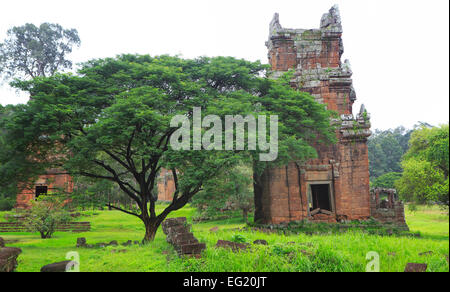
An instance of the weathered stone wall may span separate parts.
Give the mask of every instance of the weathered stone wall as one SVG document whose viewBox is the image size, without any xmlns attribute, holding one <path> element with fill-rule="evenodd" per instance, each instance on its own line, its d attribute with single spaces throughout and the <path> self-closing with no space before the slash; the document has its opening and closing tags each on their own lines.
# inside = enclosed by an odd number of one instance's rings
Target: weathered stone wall
<svg viewBox="0 0 450 292">
<path fill-rule="evenodd" d="M 269 42 L 267 42 L 269 62 L 272 67 L 274 79 L 290 69 L 294 69 L 294 77 L 291 81 L 291 86 L 302 91 L 310 93 L 318 102 L 326 104 L 328 109 L 336 111 L 340 114 L 340 120 L 333 121 L 339 125 L 336 133 L 338 141 L 336 145 L 315 145 L 319 157 L 301 165 L 293 162 L 284 167 L 266 170 L 261 179 L 262 186 L 260 202 L 256 205 L 258 217 L 255 219 L 264 224 L 275 224 L 306 219 L 317 221 L 334 222 L 338 220 L 347 220 L 366 219 L 370 217 L 369 172 L 367 137 L 371 135 L 369 117 L 363 106 L 355 118 L 352 113 L 352 107 L 356 97 L 352 84 L 352 73 L 348 60 L 341 64 L 341 56 L 343 52 L 342 29 L 338 8 L 334 7 L 322 17 L 320 29 L 286 29 L 280 25 L 277 13 L 270 24 Z M 318 213 L 311 216 L 308 199 L 308 188 L 311 183 L 328 184 L 333 196 L 331 214 Z"/>
<path fill-rule="evenodd" d="M 180 257 L 183 256 L 201 257 L 201 253 L 206 249 L 206 244 L 198 241 L 190 230 L 190 226 L 187 222 L 186 217 L 179 217 L 177 218 L 171 218 L 164 220 L 162 224 L 161 224 L 164 234 L 166 234 L 166 239 L 168 243 L 172 244 Z"/>
</svg>

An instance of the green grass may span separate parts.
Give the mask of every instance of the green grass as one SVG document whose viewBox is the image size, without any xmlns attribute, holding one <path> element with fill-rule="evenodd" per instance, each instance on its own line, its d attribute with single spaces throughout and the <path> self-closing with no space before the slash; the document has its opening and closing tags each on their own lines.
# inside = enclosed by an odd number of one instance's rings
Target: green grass
<svg viewBox="0 0 450 292">
<path fill-rule="evenodd" d="M 443 240 L 448 242 L 449 238 L 449 218 L 448 213 L 444 212 L 437 206 L 418 206 L 418 210 L 415 212 L 410 212 L 406 207 L 406 213 L 408 224 L 412 232 L 416 231 L 420 232 L 423 238 L 439 240 Z"/>
<path fill-rule="evenodd" d="M 65 260 L 66 252 L 77 251 L 80 255 L 80 267 L 81 271 L 260 271 L 364 271 L 367 264 L 366 253 L 374 250 L 380 255 L 380 271 L 403 271 L 407 262 L 428 263 L 428 271 L 450 271 L 445 257 L 449 252 L 449 216 L 434 207 L 420 207 L 418 211 L 413 213 L 407 211 L 407 220 L 412 232 L 420 232 L 421 238 L 369 235 L 359 231 L 355 231 L 334 235 L 285 235 L 272 233 L 268 234 L 257 231 L 238 231 L 245 225 L 240 218 L 193 224 L 193 232 L 200 241 L 208 245 L 201 259 L 179 259 L 172 247 L 166 242 L 164 234 L 159 230 L 154 242 L 146 246 L 112 247 L 93 249 L 75 248 L 77 237 L 86 237 L 89 244 L 116 240 L 120 243 L 129 240 L 141 240 L 144 233 L 143 225 L 137 218 L 115 211 L 98 211 L 96 215 L 90 215 L 87 211 L 79 221 L 91 221 L 92 231 L 84 233 L 56 233 L 52 239 L 41 240 L 38 234 L 22 233 L 5 233 L 0 236 L 9 241 L 17 241 L 8 245 L 22 248 L 23 252 L 20 256 L 18 271 L 39 271 L 42 266 L 49 263 Z M 237 235 L 249 243 L 261 238 L 269 242 L 268 246 L 252 246 L 249 251 L 234 253 L 229 250 L 213 248 L 218 239 L 230 240 Z M 196 213 L 192 207 L 186 207 L 174 213 L 169 217 L 187 216 L 190 220 Z M 127 249 L 127 253 L 112 253 L 112 249 Z M 431 256 L 419 256 L 420 252 L 433 251 Z M 218 227 L 220 231 L 213 233 L 208 230 L 213 227 Z M 165 206 L 158 205 L 159 211 Z M 0 212 L 0 218 L 5 214 Z M 395 252 L 395 256 L 388 255 Z"/>
</svg>

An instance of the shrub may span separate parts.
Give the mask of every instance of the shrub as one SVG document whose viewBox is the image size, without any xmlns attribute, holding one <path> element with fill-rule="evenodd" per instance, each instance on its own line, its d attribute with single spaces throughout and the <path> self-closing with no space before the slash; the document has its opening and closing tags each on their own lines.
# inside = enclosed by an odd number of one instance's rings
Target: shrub
<svg viewBox="0 0 450 292">
<path fill-rule="evenodd" d="M 418 208 L 417 204 L 413 203 L 409 204 L 408 205 L 408 209 L 409 211 L 414 213 L 415 212 L 419 209 Z"/>
<path fill-rule="evenodd" d="M 64 201 L 56 197 L 45 197 L 45 198 L 32 203 L 31 209 L 26 213 L 28 213 L 24 223 L 27 228 L 30 232 L 39 232 L 42 239 L 51 238 L 53 234 L 56 230 L 57 225 L 60 224 L 69 222 L 71 219 L 70 213 L 64 208 Z"/>
<path fill-rule="evenodd" d="M 280 244 L 276 244 L 278 245 L 273 246 L 272 251 L 273 254 L 278 256 L 287 255 L 292 253 L 296 251 L 292 246 L 287 246 Z"/>
<path fill-rule="evenodd" d="M 245 237 L 246 236 L 244 236 L 240 234 L 235 234 L 234 236 L 233 234 L 231 241 L 238 243 L 245 243 L 247 241 Z"/>
</svg>

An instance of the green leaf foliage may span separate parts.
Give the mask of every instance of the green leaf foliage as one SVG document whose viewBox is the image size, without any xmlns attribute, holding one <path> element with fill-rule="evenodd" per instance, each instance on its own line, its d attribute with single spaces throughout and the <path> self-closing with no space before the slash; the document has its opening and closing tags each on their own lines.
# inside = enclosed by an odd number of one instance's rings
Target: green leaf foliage
<svg viewBox="0 0 450 292">
<path fill-rule="evenodd" d="M 26 216 L 24 222 L 24 224 L 30 232 L 39 232 L 42 239 L 51 238 L 56 229 L 59 224 L 70 222 L 71 218 L 70 213 L 66 209 L 65 205 L 65 201 L 57 196 L 47 196 L 44 198 L 39 198 L 38 200 L 31 203 L 31 209 L 26 212 Z"/>
<path fill-rule="evenodd" d="M 395 188 L 395 184 L 398 179 L 402 176 L 402 173 L 395 172 L 391 172 L 383 175 L 377 178 L 371 183 L 371 187 L 376 188 Z"/>
<path fill-rule="evenodd" d="M 113 183 L 139 206 L 139 211 L 132 211 L 121 208 L 115 208 L 141 219 L 146 227 L 145 240 L 152 240 L 158 227 L 168 214 L 185 206 L 203 187 L 211 179 L 240 163 L 253 163 L 258 171 L 269 163 L 259 163 L 258 156 L 261 151 L 194 151 L 186 150 L 176 151 L 168 144 L 176 128 L 170 127 L 170 122 L 176 114 L 192 118 L 194 106 L 201 108 L 203 116 L 213 114 L 223 117 L 227 115 L 279 115 L 279 153 L 274 165 L 293 160 L 303 160 L 315 155 L 315 150 L 310 145 L 317 141 L 331 141 L 335 131 L 330 125 L 330 113 L 310 95 L 293 90 L 287 84 L 263 77 L 268 66 L 229 57 L 199 58 L 191 60 L 168 56 L 122 55 L 115 58 L 99 59 L 84 63 L 77 74 L 58 74 L 48 77 L 39 77 L 26 81 L 15 80 L 13 86 L 28 92 L 32 98 L 27 104 L 14 107 L 9 115 L 1 119 L 5 147 L 0 150 L 0 172 L 13 181 L 31 181 L 33 175 L 49 168 L 63 168 L 73 175 L 109 181 Z M 176 188 L 172 202 L 158 215 L 155 210 L 157 198 L 155 191 L 158 174 L 162 167 L 172 172 Z"/>
<path fill-rule="evenodd" d="M 443 126 L 430 128 L 428 127 L 422 127 L 414 131 L 411 137 L 409 150 L 405 155 L 402 162 L 403 174 L 399 181 L 395 184 L 401 196 L 406 200 L 418 203 L 435 202 L 448 206 L 449 198 L 449 180 L 448 176 L 449 164 L 449 129 L 448 125 L 441 125 Z"/>
</svg>

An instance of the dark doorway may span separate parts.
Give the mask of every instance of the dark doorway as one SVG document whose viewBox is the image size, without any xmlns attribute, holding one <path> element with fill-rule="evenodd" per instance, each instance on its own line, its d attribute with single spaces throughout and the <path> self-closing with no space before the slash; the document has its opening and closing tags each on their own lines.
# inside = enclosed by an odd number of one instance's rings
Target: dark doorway
<svg viewBox="0 0 450 292">
<path fill-rule="evenodd" d="M 330 185 L 328 184 L 312 184 L 314 185 L 310 185 L 311 189 L 312 209 L 313 210 L 320 208 L 321 209 L 327 210 L 331 212 L 332 210 L 331 198 L 330 191 Z"/>
<path fill-rule="evenodd" d="M 35 197 L 37 198 L 42 195 L 47 195 L 48 189 L 48 187 L 46 186 L 36 186 L 35 191 L 36 196 Z"/>
</svg>

